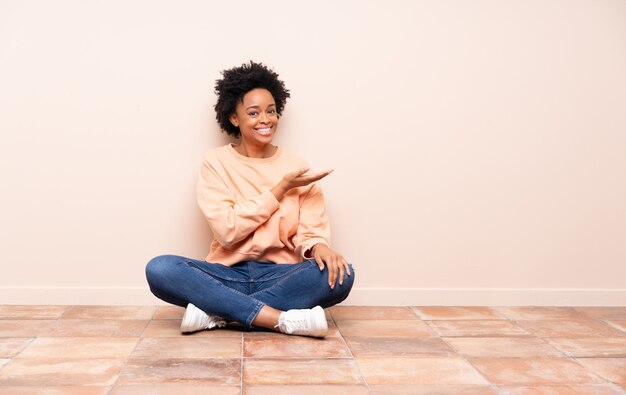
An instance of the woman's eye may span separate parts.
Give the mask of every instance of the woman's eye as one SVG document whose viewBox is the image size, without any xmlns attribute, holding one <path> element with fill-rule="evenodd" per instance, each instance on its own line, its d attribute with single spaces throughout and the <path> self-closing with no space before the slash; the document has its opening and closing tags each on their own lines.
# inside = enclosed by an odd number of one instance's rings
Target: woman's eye
<svg viewBox="0 0 626 395">
<path fill-rule="evenodd" d="M 268 113 L 273 114 L 277 111 L 274 110 L 269 110 Z"/>
<path fill-rule="evenodd" d="M 259 113 L 255 112 L 250 112 L 249 115 L 251 116 L 255 116 Z"/>
</svg>

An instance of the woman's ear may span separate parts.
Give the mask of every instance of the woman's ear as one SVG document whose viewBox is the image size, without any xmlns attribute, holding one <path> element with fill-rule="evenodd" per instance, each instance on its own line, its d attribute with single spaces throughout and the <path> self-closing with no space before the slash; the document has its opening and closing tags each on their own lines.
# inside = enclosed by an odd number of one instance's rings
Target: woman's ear
<svg viewBox="0 0 626 395">
<path fill-rule="evenodd" d="M 236 114 L 232 114 L 229 118 L 230 122 L 236 127 L 240 126 L 239 125 L 239 121 L 238 118 Z"/>
</svg>

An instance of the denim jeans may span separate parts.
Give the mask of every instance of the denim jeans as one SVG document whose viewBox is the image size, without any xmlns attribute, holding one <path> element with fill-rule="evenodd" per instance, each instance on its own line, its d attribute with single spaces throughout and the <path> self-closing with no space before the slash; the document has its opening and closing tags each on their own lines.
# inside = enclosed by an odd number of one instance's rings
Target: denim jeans
<svg viewBox="0 0 626 395">
<path fill-rule="evenodd" d="M 245 261 L 229 266 L 172 255 L 164 255 L 153 258 L 146 267 L 146 275 L 152 293 L 157 297 L 171 304 L 186 307 L 188 303 L 192 303 L 206 313 L 219 316 L 231 321 L 236 321 L 250 327 L 259 312 L 265 305 L 281 310 L 312 308 L 318 305 L 328 307 L 339 303 L 347 297 L 352 287 L 355 274 L 351 265 L 351 276 L 344 275 L 343 285 L 339 285 L 338 280 L 333 290 L 328 286 L 328 268 L 320 271 L 314 259 L 294 264 L 277 264 L 269 262 Z"/>
</svg>

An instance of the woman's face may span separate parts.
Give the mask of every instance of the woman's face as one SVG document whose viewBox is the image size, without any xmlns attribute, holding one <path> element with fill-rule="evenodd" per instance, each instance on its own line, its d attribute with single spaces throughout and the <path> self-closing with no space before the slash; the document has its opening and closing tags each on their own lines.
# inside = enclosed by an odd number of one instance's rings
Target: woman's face
<svg viewBox="0 0 626 395">
<path fill-rule="evenodd" d="M 235 114 L 231 115 L 230 120 L 235 126 L 239 127 L 241 134 L 243 144 L 261 147 L 271 143 L 272 139 L 277 127 L 278 122 L 278 118 L 275 101 L 272 95 L 268 90 L 261 88 L 256 88 L 246 93 L 243 98 L 242 102 L 237 105 Z"/>
</svg>

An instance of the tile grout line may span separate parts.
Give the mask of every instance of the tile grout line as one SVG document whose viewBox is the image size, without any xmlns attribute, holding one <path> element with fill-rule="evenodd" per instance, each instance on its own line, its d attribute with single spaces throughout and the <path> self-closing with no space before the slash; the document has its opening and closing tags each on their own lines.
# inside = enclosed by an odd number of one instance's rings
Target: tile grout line
<svg viewBox="0 0 626 395">
<path fill-rule="evenodd" d="M 27 344 L 18 352 L 14 355 L 10 357 L 9 357 L 7 362 L 0 366 L 0 372 L 4 369 L 9 365 L 13 363 L 15 358 L 16 358 L 30 346 L 39 336 L 34 336 L 29 338 Z M 0 386 L 2 386 L 1 383 Z"/>
<path fill-rule="evenodd" d="M 41 337 L 38 331 L 38 334 L 34 336 L 28 336 L 29 340 L 25 346 L 21 350 L 11 357 L 6 359 L 9 361 L 1 366 L 0 367 L 0 371 L 4 370 L 7 366 L 13 363 L 15 358 L 16 358 L 30 346 L 37 338 Z M 50 319 L 42 318 L 41 320 L 51 321 L 57 323 L 62 317 L 70 308 L 67 306 L 63 306 L 63 310 L 58 316 L 51 320 Z M 14 320 L 23 320 L 23 318 L 18 318 Z"/>
<path fill-rule="evenodd" d="M 561 354 L 566 358 L 568 359 L 572 359 L 575 357 L 567 351 L 563 350 L 562 350 L 556 345 L 551 342 L 549 337 L 545 337 L 535 336 L 545 344 L 556 351 Z"/>
<path fill-rule="evenodd" d="M 143 338 L 143 335 L 149 325 L 153 320 L 154 316 L 156 313 L 156 308 L 151 317 L 147 322 L 141 333 L 137 338 L 137 342 L 132 350 L 124 360 L 119 372 L 116 376 L 115 380 L 113 382 L 110 386 L 109 391 L 107 391 L 107 394 L 111 392 L 114 388 L 119 380 L 120 377 L 124 370 L 127 366 L 132 354 L 134 353 L 141 342 Z"/>
<path fill-rule="evenodd" d="M 616 387 L 620 389 L 626 389 L 622 387 L 620 383 L 611 380 L 603 376 L 588 368 L 579 361 L 580 358 L 622 358 L 620 357 L 604 357 L 600 356 L 584 357 L 577 357 L 573 355 L 570 357 L 570 359 L 579 366 L 580 366 L 590 373 L 604 381 L 603 385 L 604 384 L 608 384 Z M 606 321 L 612 321 L 617 319 L 602 317 L 595 317 L 587 312 L 582 311 L 577 308 L 573 308 L 577 311 L 583 315 L 595 321 L 602 322 L 607 325 L 619 331 L 622 329 L 617 328 L 613 325 Z M 605 338 L 605 336 L 599 336 L 599 338 Z"/>
<path fill-rule="evenodd" d="M 622 320 L 608 319 L 601 319 L 601 321 L 613 328 L 623 333 L 626 333 L 626 331 L 621 329 L 618 324 L 616 324 L 612 321 L 620 321 Z"/>
<path fill-rule="evenodd" d="M 240 395 L 243 395 L 244 377 L 244 333 L 245 332 L 241 331 L 241 335 L 240 360 Z"/>
<path fill-rule="evenodd" d="M 364 383 L 369 394 L 373 395 L 373 392 L 365 376 L 362 371 L 360 366 L 358 363 L 344 337 L 336 323 L 331 311 L 331 319 L 333 323 L 340 335 L 341 339 L 345 345 L 349 353 L 350 357 L 350 358 L 354 363 L 360 376 Z"/>
<path fill-rule="evenodd" d="M 496 384 L 491 382 L 474 364 L 472 364 L 470 360 L 462 354 L 451 344 L 446 340 L 446 337 L 438 335 L 439 339 L 445 343 L 450 349 L 454 351 L 455 355 L 462 359 L 484 379 L 486 383 L 488 383 L 489 387 L 494 390 L 498 394 L 500 394 L 500 390 Z M 434 330 L 435 333 L 439 331 Z"/>
<path fill-rule="evenodd" d="M 571 360 L 571 361 L 582 368 L 588 373 L 604 381 L 605 382 L 601 384 L 612 384 L 620 386 L 619 385 L 619 384 L 610 380 L 599 374 L 590 369 L 586 366 L 579 362 L 577 357 L 572 356 L 567 358 Z M 598 357 L 593 357 L 596 358 Z"/>
<path fill-rule="evenodd" d="M 417 306 L 408 306 L 411 311 L 415 317 L 419 320 L 423 320 L 419 315 L 416 310 Z"/>
</svg>

